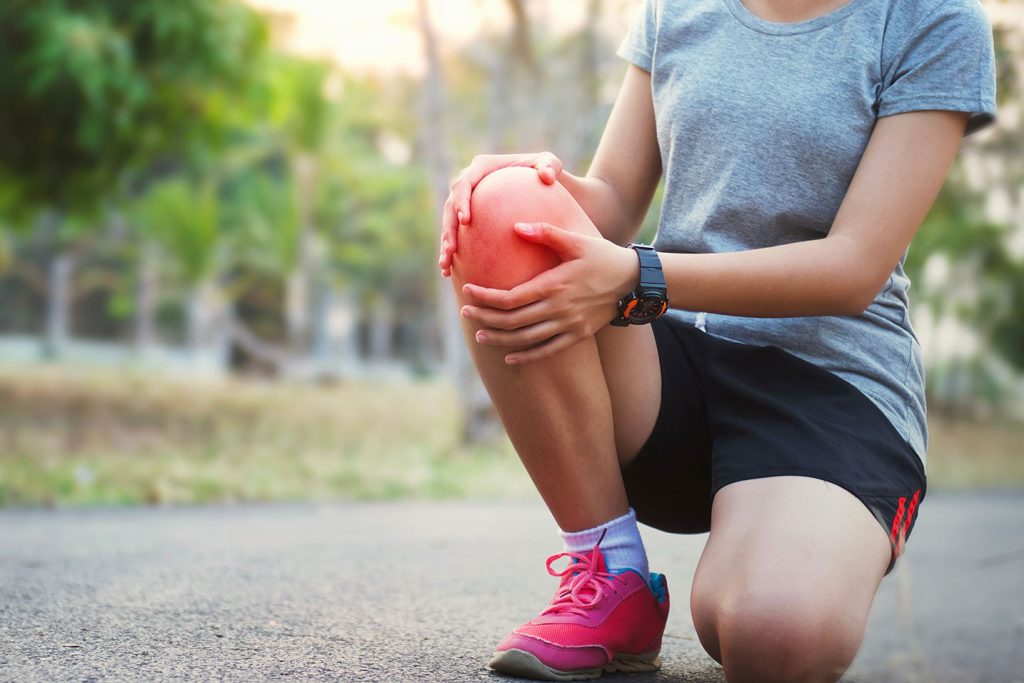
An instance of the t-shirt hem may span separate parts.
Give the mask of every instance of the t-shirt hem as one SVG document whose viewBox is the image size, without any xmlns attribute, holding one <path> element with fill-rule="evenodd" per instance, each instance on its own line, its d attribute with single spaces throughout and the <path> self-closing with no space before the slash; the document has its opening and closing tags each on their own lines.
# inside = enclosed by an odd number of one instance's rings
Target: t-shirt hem
<svg viewBox="0 0 1024 683">
<path fill-rule="evenodd" d="M 923 469 L 927 467 L 927 453 L 926 436 L 916 425 L 912 425 L 906 417 L 896 413 L 886 407 L 886 402 L 877 394 L 864 386 L 854 382 L 835 371 L 821 366 L 797 353 L 778 344 L 755 344 L 716 332 L 702 331 L 711 336 L 735 343 L 758 346 L 774 346 L 803 362 L 811 365 L 832 375 L 847 384 L 865 398 L 877 411 L 891 427 L 897 437 L 902 439 L 920 460 Z M 688 325 L 696 326 L 694 322 L 687 319 L 685 315 L 675 315 L 674 317 Z M 681 309 L 670 309 L 670 311 L 681 311 Z M 904 412 L 908 407 L 904 405 Z"/>
<path fill-rule="evenodd" d="M 878 118 L 914 111 L 938 110 L 964 112 L 971 114 L 964 136 L 968 135 L 992 124 L 996 121 L 996 110 L 993 103 L 980 99 L 967 99 L 951 98 L 945 95 L 927 96 L 916 95 L 912 98 L 900 99 L 884 103 L 879 106 Z"/>
<path fill-rule="evenodd" d="M 616 53 L 619 57 L 626 60 L 647 72 L 651 72 L 653 64 L 653 59 L 650 54 L 642 50 L 632 47 L 622 46 Z"/>
</svg>

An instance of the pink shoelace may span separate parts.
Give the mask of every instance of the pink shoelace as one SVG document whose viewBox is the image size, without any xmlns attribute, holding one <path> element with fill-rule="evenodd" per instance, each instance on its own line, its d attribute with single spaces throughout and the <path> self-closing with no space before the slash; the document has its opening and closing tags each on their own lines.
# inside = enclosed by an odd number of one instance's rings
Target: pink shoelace
<svg viewBox="0 0 1024 683">
<path fill-rule="evenodd" d="M 596 570 L 598 546 L 597 543 L 589 555 L 579 553 L 565 552 L 550 556 L 547 560 L 546 565 L 549 574 L 556 577 L 564 577 L 569 574 L 573 574 L 572 578 L 562 588 L 547 608 L 541 612 L 541 616 L 552 614 L 572 614 L 589 618 L 588 610 L 598 604 L 605 594 L 606 587 L 614 591 L 616 575 Z M 563 569 L 557 570 L 552 567 L 553 563 L 564 556 L 573 561 Z"/>
</svg>

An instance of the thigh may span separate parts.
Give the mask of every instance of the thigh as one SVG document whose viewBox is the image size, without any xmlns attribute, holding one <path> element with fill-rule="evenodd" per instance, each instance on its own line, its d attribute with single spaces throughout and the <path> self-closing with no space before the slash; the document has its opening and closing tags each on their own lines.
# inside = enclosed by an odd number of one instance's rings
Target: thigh
<svg viewBox="0 0 1024 683">
<path fill-rule="evenodd" d="M 716 657 L 719 645 L 716 641 L 722 619 L 735 614 L 755 614 L 762 623 L 782 625 L 794 621 L 832 632 L 856 651 L 863 636 L 871 603 L 890 561 L 891 549 L 888 539 L 871 512 L 861 501 L 840 486 L 809 477 L 781 476 L 740 481 L 721 488 L 713 498 L 710 536 L 695 574 L 691 598 L 693 618 L 706 648 Z"/>
<path fill-rule="evenodd" d="M 602 369 L 611 397 L 616 449 L 621 466 L 625 466 L 634 459 L 653 431 L 661 405 L 662 379 L 658 349 L 651 325 L 619 327 L 609 325 L 596 334 Z"/>
<path fill-rule="evenodd" d="M 701 533 L 709 530 L 711 505 L 711 444 L 702 385 L 702 360 L 701 339 L 704 333 L 683 322 L 663 317 L 640 329 L 649 333 L 655 357 L 641 368 L 624 338 L 616 354 L 609 353 L 608 335 L 599 340 L 603 366 L 612 399 L 616 433 L 626 493 L 639 521 L 664 531 L 679 533 Z M 648 382 L 637 381 L 636 375 L 646 376 L 653 369 L 658 373 Z"/>
</svg>

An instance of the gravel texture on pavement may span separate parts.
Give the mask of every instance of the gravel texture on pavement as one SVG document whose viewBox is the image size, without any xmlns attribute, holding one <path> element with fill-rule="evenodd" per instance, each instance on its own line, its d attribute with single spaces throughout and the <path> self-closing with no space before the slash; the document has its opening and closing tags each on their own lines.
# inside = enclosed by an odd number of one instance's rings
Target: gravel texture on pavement
<svg viewBox="0 0 1024 683">
<path fill-rule="evenodd" d="M 0 681 L 214 680 L 459 681 L 509 681 L 485 668 L 494 645 L 512 627 L 535 615 L 549 600 L 556 583 L 544 570 L 544 559 L 559 549 L 554 522 L 538 503 L 408 502 L 0 511 Z M 948 683 L 1024 682 L 1024 494 L 931 495 L 926 499 L 907 554 L 884 583 L 876 600 L 864 645 L 845 681 Z M 644 529 L 653 569 L 667 574 L 673 602 L 659 673 L 602 678 L 607 681 L 723 682 L 721 668 L 700 648 L 688 612 L 688 587 L 706 536 L 674 536 Z"/>
</svg>

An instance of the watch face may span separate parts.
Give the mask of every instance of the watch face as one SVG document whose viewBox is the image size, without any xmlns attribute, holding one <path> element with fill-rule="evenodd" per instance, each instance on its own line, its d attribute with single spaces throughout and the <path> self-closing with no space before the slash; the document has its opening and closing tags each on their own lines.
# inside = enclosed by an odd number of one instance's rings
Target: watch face
<svg viewBox="0 0 1024 683">
<path fill-rule="evenodd" d="M 641 296 L 636 300 L 636 304 L 629 313 L 630 320 L 639 321 L 647 321 L 655 319 L 663 312 L 665 305 L 665 300 L 659 296 Z"/>
</svg>

